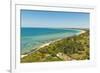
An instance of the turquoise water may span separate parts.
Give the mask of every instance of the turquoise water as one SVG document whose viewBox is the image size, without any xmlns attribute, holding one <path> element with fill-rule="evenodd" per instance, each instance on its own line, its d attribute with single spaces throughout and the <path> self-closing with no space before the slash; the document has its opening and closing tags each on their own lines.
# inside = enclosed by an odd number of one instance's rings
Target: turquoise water
<svg viewBox="0 0 100 73">
<path fill-rule="evenodd" d="M 29 52 L 33 49 L 34 49 L 48 42 L 59 39 L 72 36 L 80 32 L 82 30 L 72 29 L 68 29 L 62 28 L 64 29 L 60 28 L 21 28 L 21 54 Z"/>
</svg>

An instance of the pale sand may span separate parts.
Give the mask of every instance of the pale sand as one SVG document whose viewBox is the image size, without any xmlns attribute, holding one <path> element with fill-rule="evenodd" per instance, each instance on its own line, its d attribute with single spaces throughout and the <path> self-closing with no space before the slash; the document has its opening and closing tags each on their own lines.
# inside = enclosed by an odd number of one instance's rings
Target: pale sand
<svg viewBox="0 0 100 73">
<path fill-rule="evenodd" d="M 83 30 L 79 33 L 81 34 L 87 32 Z"/>
<path fill-rule="evenodd" d="M 51 41 L 49 42 L 44 44 L 39 47 L 40 48 L 47 46 L 52 43 Z"/>
<path fill-rule="evenodd" d="M 58 40 L 51 41 L 40 46 L 39 48 L 40 48 L 50 45 L 50 44 L 60 40 L 62 39 L 56 39 Z"/>
<path fill-rule="evenodd" d="M 21 55 L 21 59 L 22 58 L 28 55 L 26 53 L 25 55 Z"/>
<path fill-rule="evenodd" d="M 52 43 L 58 41 L 62 39 L 58 39 L 54 41 L 51 41 L 40 46 L 37 50 L 43 47 L 48 46 Z M 76 34 L 77 35 L 79 35 L 86 32 L 87 31 L 82 30 L 82 31 Z M 29 54 L 24 54 L 26 55 L 21 55 L 21 59 L 22 58 L 28 55 Z"/>
<path fill-rule="evenodd" d="M 79 35 L 86 32 L 87 31 L 82 30 L 82 31 L 76 34 L 77 35 Z"/>
</svg>

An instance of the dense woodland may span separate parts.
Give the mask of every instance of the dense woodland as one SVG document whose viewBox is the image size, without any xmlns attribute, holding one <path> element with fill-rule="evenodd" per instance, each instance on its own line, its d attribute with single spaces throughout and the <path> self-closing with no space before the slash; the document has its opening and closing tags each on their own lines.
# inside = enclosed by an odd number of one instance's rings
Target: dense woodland
<svg viewBox="0 0 100 73">
<path fill-rule="evenodd" d="M 88 60 L 90 58 L 89 53 L 90 55 L 89 50 L 90 50 L 89 45 L 89 30 L 85 30 L 86 32 L 79 35 L 77 35 L 70 37 L 64 38 L 60 40 L 53 42 L 49 45 L 41 48 L 34 52 L 34 50 L 32 53 L 32 50 L 30 54 L 29 52 L 28 55 L 22 58 L 21 57 L 21 62 L 24 63 L 30 62 L 28 63 L 35 62 L 42 62 L 57 61 L 64 61 L 79 60 Z"/>
</svg>

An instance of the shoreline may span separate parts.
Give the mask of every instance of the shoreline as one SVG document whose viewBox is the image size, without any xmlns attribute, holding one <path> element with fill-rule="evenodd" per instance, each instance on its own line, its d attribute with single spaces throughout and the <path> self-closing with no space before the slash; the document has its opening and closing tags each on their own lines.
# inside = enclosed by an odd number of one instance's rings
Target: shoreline
<svg viewBox="0 0 100 73">
<path fill-rule="evenodd" d="M 44 46 L 49 46 L 50 44 L 60 40 L 63 40 L 61 39 L 63 38 L 52 41 L 45 43 L 42 45 L 37 48 L 39 49 L 36 49 L 36 51 L 41 48 L 46 47 Z M 87 31 L 81 30 L 80 32 L 76 34 L 77 36 L 86 32 Z M 21 56 L 22 59 L 24 57 L 31 53 L 30 51 L 30 53 L 22 55 Z M 74 34 L 74 36 L 75 36 L 75 35 Z M 33 53 L 33 52 L 32 51 L 32 53 Z"/>
<path fill-rule="evenodd" d="M 82 31 L 78 33 L 75 35 L 79 35 L 86 32 L 87 31 L 81 30 Z"/>
</svg>

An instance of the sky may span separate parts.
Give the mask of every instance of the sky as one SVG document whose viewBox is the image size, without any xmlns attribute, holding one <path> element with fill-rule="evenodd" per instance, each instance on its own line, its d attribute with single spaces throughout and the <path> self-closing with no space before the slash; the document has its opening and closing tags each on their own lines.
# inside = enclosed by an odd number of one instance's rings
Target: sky
<svg viewBox="0 0 100 73">
<path fill-rule="evenodd" d="M 89 13 L 75 12 L 64 12 L 58 11 L 60 12 L 56 11 L 48 11 L 34 10 L 21 10 L 20 15 L 21 13 L 21 27 L 32 27 L 30 28 L 35 27 L 39 27 L 43 28 L 41 27 L 46 28 L 44 27 L 49 28 L 89 28 L 90 21 L 89 18 Z"/>
</svg>

